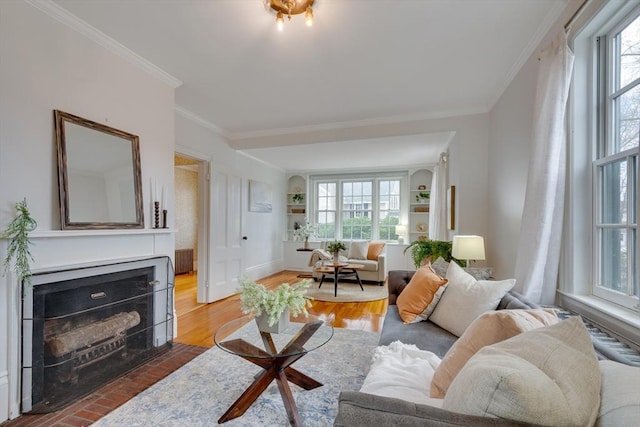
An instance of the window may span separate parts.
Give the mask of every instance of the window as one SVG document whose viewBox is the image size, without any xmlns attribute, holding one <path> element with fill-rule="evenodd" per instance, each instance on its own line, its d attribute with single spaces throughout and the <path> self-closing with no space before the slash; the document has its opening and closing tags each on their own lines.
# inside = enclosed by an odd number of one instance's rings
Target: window
<svg viewBox="0 0 640 427">
<path fill-rule="evenodd" d="M 637 238 L 638 182 L 638 163 L 640 128 L 640 15 L 637 9 L 634 14 L 618 22 L 609 32 L 596 38 L 595 70 L 596 80 L 595 89 L 598 108 L 596 114 L 597 131 L 595 141 L 593 168 L 594 177 L 593 194 L 595 203 L 593 227 L 594 236 L 593 291 L 594 295 L 628 306 L 637 304 L 639 295 L 638 268 L 639 243 Z"/>
<path fill-rule="evenodd" d="M 312 177 L 315 195 L 315 202 L 313 208 L 313 217 L 316 223 L 319 238 L 329 240 L 335 239 L 356 240 L 381 240 L 390 241 L 397 240 L 395 226 L 399 223 L 401 200 L 400 188 L 404 178 L 396 176 L 373 177 L 351 176 L 346 175 L 329 179 L 320 177 L 316 178 Z"/>
</svg>

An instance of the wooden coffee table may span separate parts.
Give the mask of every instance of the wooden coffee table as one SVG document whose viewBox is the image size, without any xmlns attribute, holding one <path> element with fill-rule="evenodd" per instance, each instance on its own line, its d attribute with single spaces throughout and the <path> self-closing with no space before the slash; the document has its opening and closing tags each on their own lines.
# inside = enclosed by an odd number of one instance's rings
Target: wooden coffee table
<svg viewBox="0 0 640 427">
<path fill-rule="evenodd" d="M 275 378 L 287 413 L 291 426 L 303 426 L 288 382 L 291 382 L 306 390 L 310 390 L 322 386 L 321 383 L 290 366 L 309 352 L 318 349 L 329 341 L 333 335 L 333 327 L 314 316 L 301 316 L 292 321 L 287 329 L 278 334 L 272 334 L 258 330 L 252 315 L 239 318 L 226 323 L 217 330 L 214 336 L 214 343 L 221 349 L 244 359 L 264 369 L 256 375 L 253 382 L 219 419 L 217 423 L 222 423 L 243 415 Z M 245 325 L 247 329 L 242 339 L 226 340 L 226 337 Z M 261 340 L 264 350 L 259 347 Z"/>
<path fill-rule="evenodd" d="M 323 273 L 320 282 L 318 289 L 322 286 L 324 279 L 328 276 L 333 276 L 334 284 L 334 296 L 337 297 L 338 282 L 340 278 L 346 278 L 355 277 L 363 292 L 364 290 L 358 274 L 358 270 L 364 268 L 364 265 L 352 263 L 330 263 L 315 268 L 315 272 Z"/>
</svg>

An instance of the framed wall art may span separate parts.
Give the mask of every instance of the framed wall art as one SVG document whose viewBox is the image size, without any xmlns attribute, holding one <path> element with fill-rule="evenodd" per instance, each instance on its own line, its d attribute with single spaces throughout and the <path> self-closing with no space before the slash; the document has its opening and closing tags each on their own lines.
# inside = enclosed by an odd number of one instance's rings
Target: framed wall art
<svg viewBox="0 0 640 427">
<path fill-rule="evenodd" d="M 455 196 L 456 194 L 455 189 L 455 185 L 451 185 L 447 190 L 447 227 L 450 231 L 455 229 Z"/>
<path fill-rule="evenodd" d="M 249 212 L 272 212 L 272 190 L 269 184 L 262 182 L 253 180 L 249 180 Z"/>
</svg>

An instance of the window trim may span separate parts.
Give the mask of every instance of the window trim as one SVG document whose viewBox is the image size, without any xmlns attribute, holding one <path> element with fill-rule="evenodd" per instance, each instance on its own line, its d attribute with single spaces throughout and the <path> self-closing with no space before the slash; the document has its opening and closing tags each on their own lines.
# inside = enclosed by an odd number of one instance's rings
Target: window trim
<svg viewBox="0 0 640 427">
<path fill-rule="evenodd" d="M 616 89 L 616 82 L 619 77 L 614 62 L 617 58 L 615 50 L 617 45 L 614 37 L 640 16 L 640 7 L 635 7 L 622 16 L 618 13 L 597 29 L 598 34 L 592 38 L 592 54 L 590 60 L 593 73 L 588 79 L 588 97 L 594 101 L 594 109 L 586 116 L 590 118 L 588 126 L 597 129 L 589 139 L 591 147 L 591 184 L 589 190 L 591 194 L 592 206 L 590 229 L 592 234 L 591 245 L 591 268 L 590 294 L 608 301 L 628 308 L 637 309 L 640 303 L 638 297 L 633 295 L 633 280 L 628 283 L 627 294 L 601 286 L 601 276 L 602 268 L 601 255 L 603 230 L 610 228 L 623 229 L 628 236 L 635 229 L 635 247 L 627 250 L 636 260 L 636 277 L 638 273 L 637 257 L 640 252 L 640 241 L 638 237 L 637 216 L 635 222 L 630 222 L 629 218 L 623 223 L 603 224 L 602 219 L 602 167 L 625 159 L 628 166 L 633 158 L 639 159 L 639 148 L 637 147 L 614 153 L 619 133 L 616 127 L 616 101 L 618 97 L 632 89 L 640 83 L 640 78 L 628 83 L 624 87 Z M 640 206 L 640 178 L 636 170 L 636 182 L 628 185 L 634 190 L 636 202 L 636 214 Z M 629 277 L 633 270 L 628 263 L 627 276 Z M 631 177 L 631 166 L 627 167 L 627 178 Z M 628 204 L 627 209 L 633 208 Z"/>
<path fill-rule="evenodd" d="M 379 181 L 390 180 L 399 180 L 400 191 L 399 214 L 399 223 L 403 223 L 403 220 L 406 216 L 406 201 L 409 199 L 407 191 L 408 171 L 389 171 L 391 172 L 372 173 L 313 175 L 309 177 L 310 184 L 310 202 L 309 206 L 310 212 L 309 219 L 313 224 L 317 226 L 316 219 L 318 210 L 317 199 L 317 186 L 319 183 L 336 182 L 336 234 L 335 238 L 339 240 L 346 240 L 342 234 L 342 215 L 343 213 L 342 182 L 366 181 L 370 179 L 373 183 L 372 190 L 372 221 L 371 240 L 380 240 L 379 225 L 379 198 L 380 194 L 379 185 Z M 333 238 L 320 238 L 321 241 L 326 240 L 333 240 Z M 386 242 L 397 242 L 397 240 L 383 240 Z"/>
</svg>

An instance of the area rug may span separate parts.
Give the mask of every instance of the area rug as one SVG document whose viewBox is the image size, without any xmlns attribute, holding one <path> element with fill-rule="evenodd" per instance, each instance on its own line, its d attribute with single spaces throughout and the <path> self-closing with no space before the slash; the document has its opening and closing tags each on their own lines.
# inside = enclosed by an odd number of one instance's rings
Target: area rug
<svg viewBox="0 0 640 427">
<path fill-rule="evenodd" d="M 320 301 L 335 302 L 363 302 L 380 300 L 388 297 L 388 292 L 386 283 L 382 286 L 375 284 L 371 284 L 363 283 L 364 292 L 356 282 L 347 282 L 339 281 L 338 286 L 337 297 L 334 296 L 334 283 L 331 281 L 325 281 L 320 289 L 318 288 L 319 282 L 313 282 L 307 291 L 306 295 Z"/>
<path fill-rule="evenodd" d="M 109 427 L 186 426 L 194 427 L 216 425 L 218 419 L 241 394 L 261 369 L 239 357 L 214 347 L 96 422 L 95 426 Z M 335 329 L 333 338 L 322 347 L 309 353 L 294 364 L 293 367 L 323 383 L 322 387 L 307 391 L 291 383 L 293 395 L 304 426 L 331 426 L 337 414 L 338 396 L 341 390 L 359 390 L 371 364 L 371 358 L 379 338 L 378 333 L 341 329 Z M 274 381 L 242 416 L 224 423 L 225 426 L 289 426 L 285 408 Z M 247 337 L 252 334 L 249 328 L 254 328 L 255 324 L 251 322 L 229 338 Z"/>
</svg>

